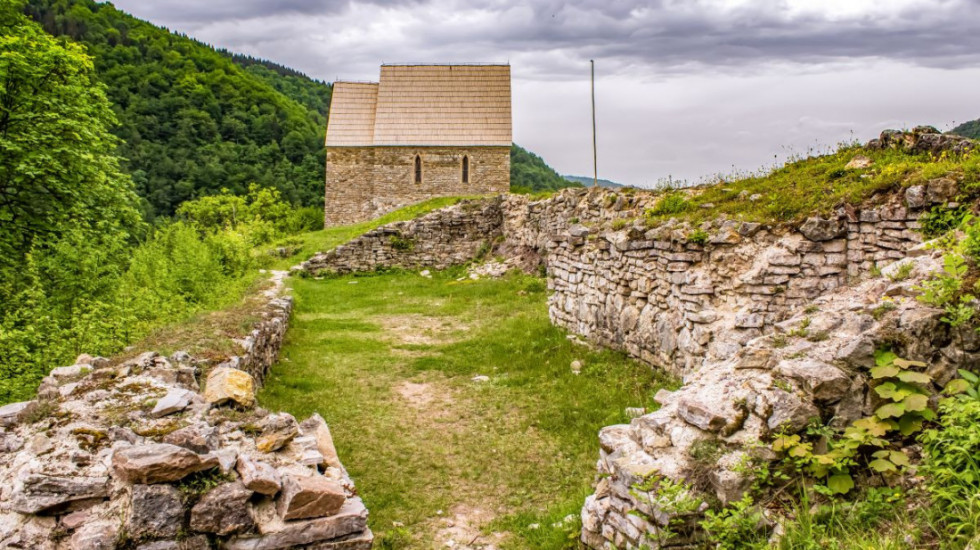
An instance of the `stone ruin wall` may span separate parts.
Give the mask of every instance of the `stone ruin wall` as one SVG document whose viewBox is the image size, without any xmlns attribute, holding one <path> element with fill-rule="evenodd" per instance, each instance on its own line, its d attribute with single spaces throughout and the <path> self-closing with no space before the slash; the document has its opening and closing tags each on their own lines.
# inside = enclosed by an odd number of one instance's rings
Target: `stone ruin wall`
<svg viewBox="0 0 980 550">
<path fill-rule="evenodd" d="M 382 147 L 331 147 L 327 148 L 325 207 L 325 223 L 327 227 L 371 220 L 402 207 L 434 197 L 498 194 L 508 192 L 510 183 L 510 147 L 402 147 L 386 146 Z M 414 181 L 414 161 L 417 154 L 421 157 L 423 171 L 421 184 Z M 469 182 L 462 182 L 462 159 L 465 154 L 469 160 Z"/>
<path fill-rule="evenodd" d="M 843 205 L 827 218 L 811 217 L 797 227 L 775 227 L 721 218 L 696 227 L 670 220 L 650 229 L 634 221 L 658 199 L 650 193 L 596 189 L 569 189 L 541 202 L 514 195 L 503 198 L 497 252 L 514 258 L 535 256 L 546 266 L 550 290 L 549 312 L 553 322 L 598 343 L 683 376 L 685 386 L 674 392 L 662 391 L 655 397 L 661 408 L 623 425 L 605 427 L 600 433 L 599 482 L 582 509 L 582 542 L 595 549 L 698 547 L 704 543 L 697 524 L 707 506 L 704 497 L 710 494 L 723 504 L 738 499 L 747 489 L 746 460 L 772 460 L 760 444 L 776 430 L 800 431 L 815 417 L 839 427 L 871 414 L 878 402 L 866 383 L 876 348 L 885 343 L 905 358 L 925 362 L 938 389 L 960 369 L 980 366 L 980 338 L 972 331 L 956 335 L 940 320 L 944 313 L 915 301 L 916 286 L 941 267 L 941 253 L 921 246 L 918 217 L 933 205 L 953 206 L 959 183 L 945 177 L 876 198 L 877 203 L 858 209 Z M 383 238 L 386 229 L 334 256 L 324 255 L 307 270 L 344 272 L 395 265 L 407 267 L 442 267 L 473 258 L 452 255 L 451 212 L 435 212 L 426 217 L 428 227 L 449 230 L 450 234 L 411 232 L 416 237 L 436 240 L 435 254 L 405 262 L 405 254 Z M 901 147 L 911 151 L 933 153 L 971 146 L 965 139 L 916 130 L 909 134 L 885 132 L 868 147 Z M 659 488 L 667 480 L 685 484 L 682 496 L 702 503 L 692 509 L 678 510 Z M 692 447 L 706 440 L 722 452 L 716 463 L 702 464 L 692 457 Z M 907 280 L 898 280 L 902 264 L 908 267 Z M 690 241 L 696 229 L 704 242 Z"/>
<path fill-rule="evenodd" d="M 603 212 L 604 206 L 629 198 L 601 190 L 566 191 L 547 205 L 511 199 L 507 209 L 506 243 L 514 248 L 535 247 L 543 251 L 552 291 L 548 309 L 553 322 L 602 345 L 624 351 L 645 362 L 683 374 L 693 371 L 706 359 L 728 357 L 747 342 L 783 319 L 793 309 L 905 255 L 905 251 L 921 241 L 917 219 L 926 201 L 914 202 L 915 208 L 897 204 L 861 211 L 841 208 L 834 219 L 811 218 L 798 229 L 773 228 L 754 223 L 720 219 L 698 228 L 708 234 L 705 245 L 689 242 L 688 235 L 696 228 L 668 223 L 648 230 L 640 221 L 617 230 L 593 228 L 610 219 L 630 219 L 646 206 L 644 198 L 635 199 L 636 205 Z M 938 203 L 946 192 L 956 192 L 943 180 L 928 188 Z M 917 188 L 911 191 L 914 198 L 926 192 Z"/>
<path fill-rule="evenodd" d="M 261 318 L 240 343 L 243 352 L 216 365 L 179 351 L 168 358 L 151 351 L 117 363 L 82 355 L 76 365 L 56 368 L 42 381 L 36 400 L 0 407 L 0 548 L 55 550 L 107 550 L 126 547 L 141 550 L 203 550 L 213 548 L 251 550 L 287 548 L 369 550 L 374 539 L 367 525 L 367 511 L 337 456 L 327 424 L 318 414 L 300 423 L 288 413 L 271 413 L 255 406 L 255 393 L 278 356 L 292 309 L 292 298 L 282 293 L 283 272 L 276 272 L 257 313 Z"/>
<path fill-rule="evenodd" d="M 299 266 L 304 272 L 315 274 L 326 272 L 340 273 L 365 272 L 395 267 L 408 269 L 429 268 L 441 269 L 468 262 L 479 254 L 488 252 L 501 233 L 503 198 L 497 197 L 489 199 L 462 201 L 456 205 L 430 213 L 417 219 L 390 224 L 368 232 L 330 251 L 318 254 Z"/>
</svg>

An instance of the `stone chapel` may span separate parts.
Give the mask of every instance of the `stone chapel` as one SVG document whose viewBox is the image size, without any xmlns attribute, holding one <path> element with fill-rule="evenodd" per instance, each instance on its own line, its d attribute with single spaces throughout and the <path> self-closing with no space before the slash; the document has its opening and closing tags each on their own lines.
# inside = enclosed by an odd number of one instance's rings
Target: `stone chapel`
<svg viewBox="0 0 980 550">
<path fill-rule="evenodd" d="M 369 220 L 401 207 L 433 197 L 503 193 L 509 191 L 512 132 L 510 66 L 495 64 L 428 65 L 386 64 L 381 66 L 379 82 L 338 82 L 334 84 L 326 134 L 325 227 Z"/>
</svg>

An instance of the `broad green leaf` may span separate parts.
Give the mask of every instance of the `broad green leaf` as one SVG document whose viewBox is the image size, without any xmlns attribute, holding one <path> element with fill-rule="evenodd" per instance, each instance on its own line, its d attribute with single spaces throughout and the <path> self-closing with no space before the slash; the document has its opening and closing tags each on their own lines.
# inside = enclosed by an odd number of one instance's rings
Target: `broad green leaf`
<svg viewBox="0 0 980 550">
<path fill-rule="evenodd" d="M 902 435 L 908 436 L 921 430 L 923 422 L 922 418 L 917 418 L 911 415 L 906 415 L 899 419 L 899 430 Z"/>
<path fill-rule="evenodd" d="M 916 361 L 912 361 L 899 358 L 896 358 L 893 363 L 895 365 L 903 369 L 909 369 L 907 368 L 917 367 L 922 368 L 927 366 L 927 364 L 922 362 Z"/>
<path fill-rule="evenodd" d="M 898 379 L 904 382 L 920 384 L 927 384 L 931 382 L 931 378 L 927 374 L 911 371 L 904 371 L 897 375 Z"/>
<path fill-rule="evenodd" d="M 960 376 L 968 381 L 972 384 L 976 384 L 980 381 L 980 377 L 973 373 L 969 371 L 963 369 L 959 369 L 958 372 Z"/>
<path fill-rule="evenodd" d="M 897 358 L 896 354 L 890 351 L 875 351 L 875 362 L 877 366 L 889 365 Z"/>
<path fill-rule="evenodd" d="M 902 416 L 906 411 L 903 403 L 891 403 L 879 407 L 875 412 L 876 416 L 883 419 L 888 418 L 897 418 Z"/>
<path fill-rule="evenodd" d="M 927 408 L 919 412 L 920 416 L 927 421 L 931 421 L 935 420 L 937 416 L 936 412 Z"/>
<path fill-rule="evenodd" d="M 899 368 L 891 364 L 875 366 L 870 371 L 872 378 L 877 379 L 887 378 L 896 376 L 900 372 Z"/>
<path fill-rule="evenodd" d="M 868 466 L 874 470 L 881 473 L 893 471 L 897 471 L 896 466 L 891 462 L 887 460 L 881 459 L 877 459 L 868 463 Z"/>
<path fill-rule="evenodd" d="M 910 461 L 908 457 L 904 452 L 892 450 L 893 451 L 889 451 L 889 460 L 897 466 L 904 467 L 909 465 Z"/>
<path fill-rule="evenodd" d="M 834 494 L 845 494 L 854 488 L 854 482 L 852 478 L 849 474 L 836 474 L 829 477 L 827 483 L 828 489 L 829 487 Z"/>
<path fill-rule="evenodd" d="M 773 441 L 772 450 L 776 452 L 783 452 L 794 447 L 800 443 L 800 435 L 793 435 L 782 435 L 778 437 Z"/>
<path fill-rule="evenodd" d="M 921 411 L 926 409 L 928 405 L 928 397 L 921 394 L 913 394 L 906 397 L 902 403 L 904 406 L 906 411 L 913 412 Z"/>
<path fill-rule="evenodd" d="M 867 417 L 858 420 L 853 423 L 854 427 L 865 431 L 869 434 L 878 437 L 884 436 L 889 431 L 890 427 L 888 423 L 872 417 Z"/>
<path fill-rule="evenodd" d="M 942 391 L 947 395 L 952 395 L 964 393 L 971 387 L 970 382 L 962 378 L 950 381 Z"/>
</svg>

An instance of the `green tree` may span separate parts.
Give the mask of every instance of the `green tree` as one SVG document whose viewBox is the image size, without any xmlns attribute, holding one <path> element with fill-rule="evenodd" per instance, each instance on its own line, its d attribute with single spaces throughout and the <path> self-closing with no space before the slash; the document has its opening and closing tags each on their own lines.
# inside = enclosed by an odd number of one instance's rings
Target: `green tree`
<svg viewBox="0 0 980 550">
<path fill-rule="evenodd" d="M 31 395 L 47 368 L 85 347 L 98 347 L 115 329 L 108 325 L 121 320 L 110 304 L 100 299 L 113 291 L 115 281 L 124 271 L 128 251 L 144 228 L 130 179 L 121 172 L 115 150 L 118 141 L 108 130 L 116 122 L 102 86 L 95 80 L 92 60 L 76 45 L 53 38 L 21 14 L 17 3 L 0 2 L 0 402 Z"/>
<path fill-rule="evenodd" d="M 95 81 L 92 60 L 76 45 L 56 40 L 16 11 L 16 6 L 8 2 L 0 5 L 0 280 L 8 283 L 14 279 L 28 252 L 56 242 L 69 229 L 93 233 L 133 233 L 141 226 L 138 203 L 129 178 L 120 171 L 114 151 L 118 140 L 108 131 L 115 120 L 102 86 Z"/>
</svg>

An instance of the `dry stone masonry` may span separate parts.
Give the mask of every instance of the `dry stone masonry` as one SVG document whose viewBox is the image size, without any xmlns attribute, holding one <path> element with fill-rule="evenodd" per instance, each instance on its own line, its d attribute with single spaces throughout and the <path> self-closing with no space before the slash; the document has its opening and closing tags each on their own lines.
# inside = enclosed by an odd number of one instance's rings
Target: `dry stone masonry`
<svg viewBox="0 0 980 550">
<path fill-rule="evenodd" d="M 502 199 L 498 197 L 484 200 L 468 200 L 410 221 L 394 223 L 376 229 L 330 251 L 318 254 L 300 266 L 303 271 L 316 275 L 326 272 L 346 273 L 396 267 L 407 268 L 433 268 L 440 269 L 467 262 L 483 252 L 487 252 L 500 235 L 502 215 Z"/>
<path fill-rule="evenodd" d="M 316 414 L 300 423 L 287 413 L 272 413 L 254 407 L 256 391 L 279 352 L 292 307 L 292 299 L 281 292 L 284 273 L 276 272 L 255 328 L 241 342 L 243 353 L 215 366 L 180 351 L 167 358 L 150 351 L 116 365 L 103 358 L 83 356 L 73 366 L 56 368 L 42 382 L 37 400 L 0 407 L 0 548 L 60 550 L 94 550 L 126 548 L 145 550 L 201 550 L 217 547 L 238 550 L 268 550 L 290 548 L 359 550 L 372 547 L 373 537 L 367 526 L 367 511 L 337 456 L 326 421 Z"/>
<path fill-rule="evenodd" d="M 709 495 L 725 503 L 739 499 L 747 487 L 745 464 L 774 458 L 759 445 L 777 431 L 799 431 L 813 418 L 841 427 L 870 413 L 876 404 L 866 385 L 876 348 L 886 344 L 903 357 L 925 362 L 938 389 L 961 369 L 980 364 L 980 341 L 973 332 L 954 335 L 940 320 L 943 313 L 915 301 L 915 286 L 940 267 L 939 255 L 922 244 L 918 218 L 935 205 L 954 207 L 959 184 L 952 175 L 877 197 L 860 208 L 842 204 L 830 217 L 812 217 L 791 228 L 721 218 L 696 227 L 673 219 L 652 228 L 637 220 L 658 200 L 656 194 L 577 188 L 537 202 L 516 195 L 484 203 L 501 211 L 482 221 L 486 235 L 503 236 L 495 251 L 508 257 L 505 265 L 545 265 L 548 276 L 551 321 L 604 346 L 620 349 L 639 359 L 682 376 L 685 384 L 679 391 L 658 394 L 659 410 L 600 432 L 599 483 L 582 510 L 584 544 L 596 549 L 695 547 L 702 543 L 697 525 Z M 422 224 L 389 226 L 334 253 L 322 254 L 305 266 L 309 272 L 347 272 L 384 267 L 441 267 L 473 259 L 478 248 L 470 237 L 466 249 L 452 249 L 458 227 L 459 211 L 432 212 Z M 920 153 L 961 152 L 976 146 L 972 140 L 940 134 L 933 128 L 917 128 L 910 132 L 884 132 L 869 148 L 897 148 Z M 706 464 L 695 458 L 694 448 L 705 444 L 717 449 L 721 457 Z M 413 255 L 397 245 L 407 237 L 428 255 Z M 873 161 L 859 154 L 845 169 L 867 169 Z"/>
</svg>

